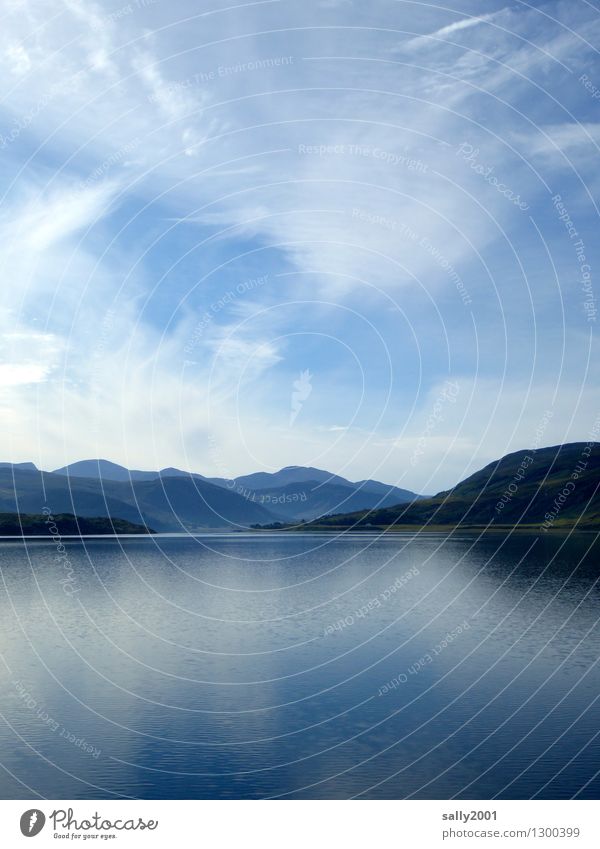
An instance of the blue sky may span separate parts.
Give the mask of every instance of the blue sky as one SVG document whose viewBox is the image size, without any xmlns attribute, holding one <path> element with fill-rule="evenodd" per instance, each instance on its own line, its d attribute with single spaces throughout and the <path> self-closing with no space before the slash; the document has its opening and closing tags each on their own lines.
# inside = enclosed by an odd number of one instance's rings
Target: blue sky
<svg viewBox="0 0 600 849">
<path fill-rule="evenodd" d="M 5 438 L 3 460 L 32 460 L 45 469 L 97 455 L 141 469 L 173 465 L 223 477 L 293 464 L 317 465 L 354 479 L 373 477 L 425 492 L 436 492 L 509 450 L 588 438 L 599 414 L 596 322 L 600 116 L 600 11 L 589 2 L 428 3 L 272 0 L 247 4 L 149 1 L 108 3 L 6 0 L 1 29 L 0 171 L 2 250 L 0 417 Z"/>
</svg>

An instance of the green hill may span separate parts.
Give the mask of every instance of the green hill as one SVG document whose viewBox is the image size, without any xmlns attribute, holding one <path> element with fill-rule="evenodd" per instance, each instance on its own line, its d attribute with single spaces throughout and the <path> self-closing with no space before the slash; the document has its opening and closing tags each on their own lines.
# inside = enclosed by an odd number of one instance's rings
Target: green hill
<svg viewBox="0 0 600 849">
<path fill-rule="evenodd" d="M 58 531 L 59 536 L 65 536 L 99 534 L 141 534 L 154 533 L 150 528 L 117 518 L 95 517 L 84 518 L 65 513 L 49 517 L 42 515 L 30 514 L 0 513 L 0 536 L 44 535 L 50 537 Z"/>
<path fill-rule="evenodd" d="M 535 526 L 543 530 L 576 526 L 582 529 L 600 528 L 600 444 L 580 442 L 540 449 L 514 452 L 488 465 L 449 490 L 411 504 L 325 517 L 305 526 L 339 527 L 436 526 Z"/>
</svg>

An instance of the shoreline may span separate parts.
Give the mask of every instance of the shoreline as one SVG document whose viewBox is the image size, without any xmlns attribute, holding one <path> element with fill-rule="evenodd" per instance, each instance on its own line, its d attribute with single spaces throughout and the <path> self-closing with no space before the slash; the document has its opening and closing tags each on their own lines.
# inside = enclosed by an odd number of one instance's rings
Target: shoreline
<svg viewBox="0 0 600 849">
<path fill-rule="evenodd" d="M 446 525 L 437 524 L 423 525 L 372 525 L 368 526 L 326 525 L 299 525 L 277 528 L 201 528 L 196 530 L 182 531 L 79 534 L 61 534 L 61 539 L 70 541 L 91 540 L 116 540 L 120 539 L 133 540 L 178 539 L 221 537 L 225 538 L 254 537 L 269 535 L 283 536 L 291 534 L 320 535 L 329 534 L 339 536 L 351 535 L 418 534 L 426 533 L 440 535 L 449 535 L 455 532 L 479 534 L 487 533 L 500 534 L 522 533 L 542 536 L 575 533 L 591 535 L 600 535 L 600 527 L 580 527 L 572 524 L 556 526 L 545 530 L 538 525 L 464 525 L 460 524 Z M 56 544 L 52 537 L 41 533 L 35 534 L 16 534 L 0 535 L 0 542 L 45 542 Z"/>
</svg>

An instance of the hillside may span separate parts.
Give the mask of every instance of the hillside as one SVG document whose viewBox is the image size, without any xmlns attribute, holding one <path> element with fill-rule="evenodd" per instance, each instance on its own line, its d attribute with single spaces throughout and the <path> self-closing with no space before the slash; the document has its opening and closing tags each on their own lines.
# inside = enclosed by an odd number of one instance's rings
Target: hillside
<svg viewBox="0 0 600 849">
<path fill-rule="evenodd" d="M 403 526 L 484 526 L 529 525 L 545 529 L 577 526 L 583 529 L 600 527 L 600 444 L 580 442 L 540 449 L 514 452 L 486 466 L 451 489 L 412 504 L 326 517 L 313 524 L 326 527 Z"/>
<path fill-rule="evenodd" d="M 58 528 L 59 536 L 110 534 L 144 534 L 153 533 L 152 529 L 117 518 L 94 517 L 88 518 L 74 516 L 73 514 L 58 514 L 53 516 L 50 524 L 47 516 L 43 515 L 4 513 L 0 513 L 0 536 L 10 536 L 35 535 L 51 537 L 52 533 L 48 525 Z"/>
</svg>

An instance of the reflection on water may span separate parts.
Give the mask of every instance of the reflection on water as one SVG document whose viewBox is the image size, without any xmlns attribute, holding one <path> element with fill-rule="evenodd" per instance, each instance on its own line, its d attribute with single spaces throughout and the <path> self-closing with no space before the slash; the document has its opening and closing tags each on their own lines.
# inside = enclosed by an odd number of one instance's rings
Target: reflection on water
<svg viewBox="0 0 600 849">
<path fill-rule="evenodd" d="M 207 537 L 66 541 L 68 563 L 49 541 L 0 543 L 1 717 L 0 797 L 101 798 L 247 798 L 276 797 L 467 798 L 597 798 L 600 730 L 598 652 L 598 557 L 590 536 L 466 535 L 321 536 L 233 534 Z"/>
</svg>

